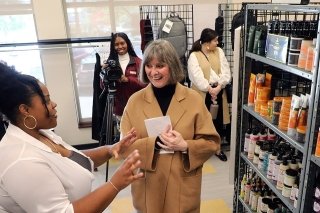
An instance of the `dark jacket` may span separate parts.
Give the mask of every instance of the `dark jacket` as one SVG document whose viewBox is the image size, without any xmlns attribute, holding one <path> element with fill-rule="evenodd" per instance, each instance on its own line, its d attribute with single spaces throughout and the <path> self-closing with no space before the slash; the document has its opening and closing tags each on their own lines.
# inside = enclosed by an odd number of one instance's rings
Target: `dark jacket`
<svg viewBox="0 0 320 213">
<path fill-rule="evenodd" d="M 127 66 L 125 71 L 125 75 L 128 79 L 130 81 L 126 82 L 120 82 L 122 83 L 117 82 L 116 87 L 116 91 L 114 109 L 114 114 L 119 115 L 117 116 L 122 116 L 124 108 L 125 107 L 130 96 L 137 91 L 146 86 L 138 80 L 140 79 L 138 79 L 141 61 L 141 59 L 137 57 L 134 57 L 130 56 L 130 60 L 128 65 Z"/>
</svg>

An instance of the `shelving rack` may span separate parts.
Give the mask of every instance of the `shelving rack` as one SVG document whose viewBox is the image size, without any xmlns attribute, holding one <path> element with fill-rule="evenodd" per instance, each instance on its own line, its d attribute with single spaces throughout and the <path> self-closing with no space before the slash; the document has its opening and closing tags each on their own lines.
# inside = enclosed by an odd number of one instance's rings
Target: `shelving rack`
<svg viewBox="0 0 320 213">
<path fill-rule="evenodd" d="M 239 114 L 241 114 L 239 142 L 238 152 L 238 172 L 235 178 L 235 183 L 238 187 L 236 190 L 237 196 L 234 202 L 235 207 L 234 212 L 253 212 L 247 204 L 239 197 L 241 179 L 247 168 L 252 169 L 260 177 L 291 212 L 296 213 L 300 212 L 302 213 L 311 212 L 312 204 L 312 195 L 315 184 L 316 173 L 318 173 L 320 165 L 320 159 L 313 155 L 315 149 L 316 139 L 320 122 L 320 115 L 317 115 L 317 110 L 320 106 L 319 100 L 320 92 L 320 72 L 318 72 L 319 63 L 319 54 L 320 36 L 317 36 L 316 51 L 314 63 L 315 71 L 311 73 L 298 68 L 290 66 L 250 52 L 246 51 L 246 45 L 244 45 L 245 58 L 243 61 L 243 68 L 241 76 L 242 86 L 241 97 L 242 107 Z M 310 96 L 309 108 L 307 118 L 307 130 L 305 139 L 305 143 L 299 143 L 293 138 L 287 135 L 287 133 L 281 130 L 269 120 L 254 111 L 252 107 L 247 104 L 249 88 L 250 74 L 258 67 L 274 74 L 272 81 L 280 81 L 289 80 L 289 83 L 307 82 L 307 89 Z M 257 168 L 257 167 L 243 152 L 245 132 L 249 127 L 252 120 L 265 126 L 273 130 L 278 136 L 288 142 L 290 145 L 303 154 L 301 175 L 299 182 L 299 191 L 297 207 L 295 208 L 292 201 L 288 198 L 282 196 L 281 191 L 277 189 L 275 183 L 271 180 L 267 178 L 265 172 Z M 317 35 L 319 35 L 320 27 L 319 21 L 320 7 L 315 5 L 288 5 L 266 4 L 261 5 L 257 4 L 248 4 L 246 7 L 246 15 L 244 44 L 246 44 L 249 29 L 247 15 L 250 11 L 254 13 L 258 23 L 266 25 L 268 20 L 273 19 L 276 13 L 279 20 L 293 17 L 297 20 L 310 20 L 315 17 L 318 22 Z M 285 77 L 294 77 L 293 80 L 287 79 L 282 79 L 283 75 Z"/>
</svg>

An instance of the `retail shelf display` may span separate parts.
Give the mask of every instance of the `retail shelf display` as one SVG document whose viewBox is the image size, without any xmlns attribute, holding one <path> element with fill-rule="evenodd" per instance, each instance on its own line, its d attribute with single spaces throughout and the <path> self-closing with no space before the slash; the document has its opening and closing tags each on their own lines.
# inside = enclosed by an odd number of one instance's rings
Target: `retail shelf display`
<svg viewBox="0 0 320 213">
<path fill-rule="evenodd" d="M 240 117 L 239 121 L 238 150 L 236 161 L 238 163 L 235 178 L 236 191 L 237 195 L 234 201 L 234 212 L 262 212 L 248 198 L 244 199 L 244 183 L 251 190 L 250 195 L 261 197 L 265 196 L 260 188 L 265 187 L 270 193 L 266 196 L 272 200 L 263 208 L 268 208 L 268 212 L 277 209 L 281 212 L 303 213 L 308 212 L 313 212 L 313 204 L 318 201 L 314 197 L 315 189 L 320 183 L 318 183 L 320 172 L 320 158 L 315 156 L 315 152 L 320 124 L 320 116 L 317 112 L 320 106 L 320 84 L 319 59 L 320 40 L 319 36 L 320 26 L 319 22 L 320 12 L 320 5 L 250 4 L 246 4 L 244 34 L 241 49 L 244 55 L 241 68 L 239 94 L 239 102 L 242 106 L 239 113 Z M 272 54 L 286 60 L 281 62 L 270 58 L 268 52 L 273 50 Z M 275 135 L 273 140 L 261 137 L 265 134 Z M 267 93 L 262 99 L 262 87 L 266 88 Z M 308 104 L 306 108 L 302 103 L 304 96 Z M 274 41 L 269 38 L 275 35 L 279 40 Z M 280 107 L 276 107 L 276 100 L 281 103 Z M 285 45 L 281 46 L 282 41 L 289 41 Z M 251 181 L 251 189 L 248 185 L 249 177 Z M 281 50 L 285 56 L 279 56 Z M 302 117 L 302 113 L 306 113 L 302 121 Z M 297 47 L 294 42 L 299 40 Z M 298 166 L 292 166 L 297 161 Z M 289 111 L 284 111 L 287 106 Z M 267 163 L 268 169 L 264 168 Z M 295 104 L 295 100 L 299 101 Z"/>
</svg>

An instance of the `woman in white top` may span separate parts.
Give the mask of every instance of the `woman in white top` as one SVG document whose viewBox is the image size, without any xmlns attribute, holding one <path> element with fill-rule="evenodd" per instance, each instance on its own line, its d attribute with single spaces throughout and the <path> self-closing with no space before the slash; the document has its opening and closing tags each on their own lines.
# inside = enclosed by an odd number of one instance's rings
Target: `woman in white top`
<svg viewBox="0 0 320 213">
<path fill-rule="evenodd" d="M 223 125 L 230 123 L 230 117 L 226 93 L 224 89 L 227 84 L 231 82 L 231 74 L 229 65 L 222 49 L 218 47 L 218 35 L 213 29 L 205 28 L 202 32 L 199 40 L 198 40 L 193 44 L 188 61 L 188 73 L 192 88 L 200 93 L 203 98 L 209 111 L 211 103 L 216 102 L 219 106 L 217 116 L 213 121 L 217 131 L 222 138 L 223 134 Z M 220 160 L 224 161 L 228 160 L 226 156 L 220 149 L 216 154 Z"/>
<path fill-rule="evenodd" d="M 0 111 L 8 118 L 10 122 L 6 132 L 0 143 L 0 212 L 12 212 L 16 213 L 25 212 L 69 212 L 102 212 L 113 200 L 119 191 L 135 180 L 143 176 L 143 174 L 134 172 L 140 165 L 140 156 L 137 150 L 132 152 L 107 183 L 91 192 L 91 186 L 93 179 L 92 169 L 104 163 L 112 157 L 118 158 L 136 139 L 135 129 L 130 130 L 128 134 L 119 142 L 111 146 L 104 146 L 80 152 L 65 142 L 50 129 L 57 126 L 57 104 L 51 100 L 47 87 L 32 76 L 21 74 L 12 67 L 7 66 L 5 62 L 0 62 Z"/>
</svg>

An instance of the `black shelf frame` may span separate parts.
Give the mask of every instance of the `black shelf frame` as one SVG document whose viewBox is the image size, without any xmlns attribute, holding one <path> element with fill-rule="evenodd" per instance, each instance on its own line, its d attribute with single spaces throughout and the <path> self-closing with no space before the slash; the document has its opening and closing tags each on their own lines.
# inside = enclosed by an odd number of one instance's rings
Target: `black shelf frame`
<svg viewBox="0 0 320 213">
<path fill-rule="evenodd" d="M 314 152 L 316 140 L 315 135 L 319 132 L 316 130 L 320 125 L 320 115 L 317 117 L 317 110 L 320 106 L 320 87 L 319 58 L 320 36 L 317 37 L 314 69 L 313 73 L 305 71 L 296 67 L 292 66 L 255 54 L 245 51 L 246 45 L 243 45 L 244 56 L 241 79 L 242 87 L 241 91 L 242 107 L 240 111 L 241 117 L 239 150 L 243 150 L 244 133 L 248 124 L 248 119 L 254 118 L 275 132 L 279 136 L 288 142 L 303 154 L 301 176 L 299 184 L 299 192 L 297 208 L 294 207 L 292 201 L 282 196 L 281 191 L 277 189 L 272 181 L 265 177 L 267 175 L 262 172 L 241 152 L 239 156 L 238 169 L 238 176 L 234 178 L 239 180 L 243 173 L 245 167 L 250 167 L 267 183 L 272 190 L 284 203 L 293 213 L 298 213 L 310 212 L 312 196 L 312 192 L 315 182 L 315 170 L 319 170 L 320 158 L 314 157 Z M 268 119 L 255 112 L 253 107 L 247 105 L 248 92 L 250 72 L 246 66 L 255 61 L 258 61 L 269 66 L 280 69 L 280 72 L 292 74 L 311 83 L 310 90 L 310 96 L 309 109 L 307 121 L 307 131 L 305 139 L 305 143 L 299 143 L 294 139 L 287 135 L 286 131 L 281 130 Z M 246 37 L 248 32 L 247 21 L 248 10 L 254 11 L 257 19 L 261 23 L 266 23 L 266 14 L 271 15 L 280 11 L 303 17 L 308 16 L 316 17 L 318 24 L 317 35 L 320 35 L 320 26 L 319 22 L 320 10 L 320 5 L 293 5 L 271 4 L 246 4 L 246 14 L 244 32 L 246 32 L 242 43 L 246 44 Z M 238 194 L 236 210 L 238 211 L 241 200 Z"/>
</svg>

